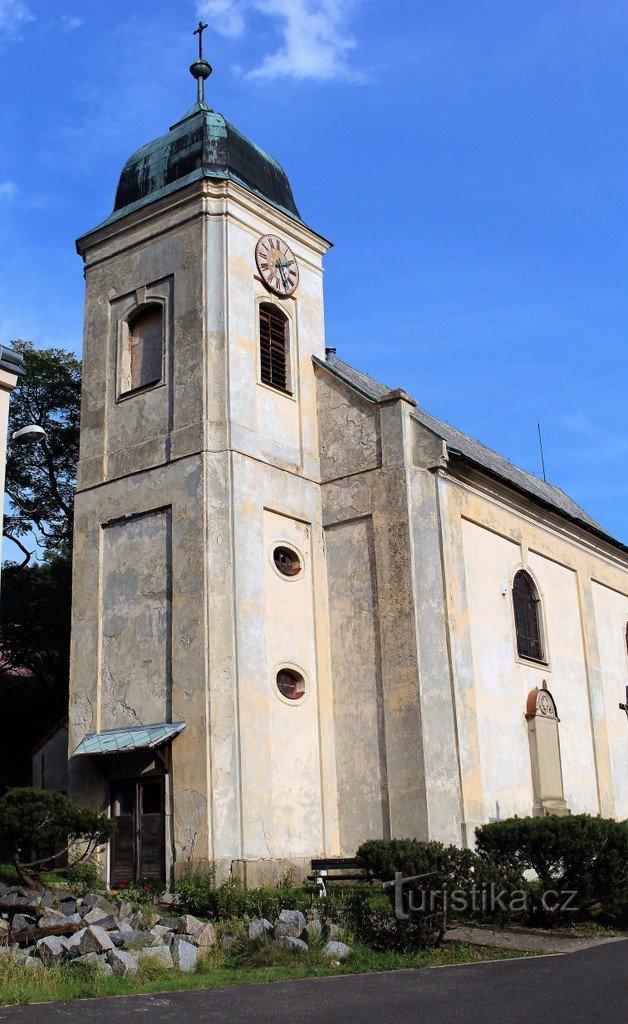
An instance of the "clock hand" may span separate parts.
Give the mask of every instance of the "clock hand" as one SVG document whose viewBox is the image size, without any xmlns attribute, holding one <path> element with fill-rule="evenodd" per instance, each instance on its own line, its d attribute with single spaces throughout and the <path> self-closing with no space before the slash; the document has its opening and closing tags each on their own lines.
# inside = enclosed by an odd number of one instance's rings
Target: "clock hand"
<svg viewBox="0 0 628 1024">
<path fill-rule="evenodd" d="M 285 276 L 283 266 L 281 262 L 279 262 L 275 265 L 278 267 L 281 278 L 285 288 L 287 288 L 288 284 Z"/>
</svg>

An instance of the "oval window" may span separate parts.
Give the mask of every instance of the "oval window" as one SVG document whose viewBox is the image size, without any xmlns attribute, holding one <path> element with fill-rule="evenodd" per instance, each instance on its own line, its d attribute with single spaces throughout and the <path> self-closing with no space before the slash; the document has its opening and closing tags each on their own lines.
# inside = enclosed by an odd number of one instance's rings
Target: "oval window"
<svg viewBox="0 0 628 1024">
<path fill-rule="evenodd" d="M 277 674 L 276 682 L 278 689 L 282 696 L 290 700 L 297 700 L 305 695 L 305 681 L 302 675 L 294 669 L 281 669 Z"/>
<path fill-rule="evenodd" d="M 297 575 L 301 572 L 302 567 L 300 558 L 296 551 L 286 546 L 277 546 L 273 552 L 273 561 L 278 571 L 283 575 L 287 577 L 293 577 Z"/>
</svg>

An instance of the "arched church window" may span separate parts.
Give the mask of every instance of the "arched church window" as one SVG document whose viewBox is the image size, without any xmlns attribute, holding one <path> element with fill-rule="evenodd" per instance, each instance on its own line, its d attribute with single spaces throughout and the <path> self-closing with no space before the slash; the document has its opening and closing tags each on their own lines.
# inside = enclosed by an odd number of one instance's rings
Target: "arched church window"
<svg viewBox="0 0 628 1024">
<path fill-rule="evenodd" d="M 279 307 L 269 303 L 262 303 L 259 308 L 259 329 L 261 378 L 262 382 L 280 390 L 289 391 L 289 340 L 288 319 Z"/>
<path fill-rule="evenodd" d="M 513 600 L 517 647 L 517 652 L 520 657 L 537 661 L 545 661 L 541 615 L 541 603 L 537 588 L 530 574 L 524 570 L 520 570 L 516 573 L 513 583 Z"/>
<path fill-rule="evenodd" d="M 126 351 L 123 355 L 123 375 L 122 390 L 125 391 L 143 388 L 161 381 L 163 373 L 163 337 L 164 333 L 163 308 L 159 303 L 144 306 L 129 318 L 127 326 Z"/>
</svg>

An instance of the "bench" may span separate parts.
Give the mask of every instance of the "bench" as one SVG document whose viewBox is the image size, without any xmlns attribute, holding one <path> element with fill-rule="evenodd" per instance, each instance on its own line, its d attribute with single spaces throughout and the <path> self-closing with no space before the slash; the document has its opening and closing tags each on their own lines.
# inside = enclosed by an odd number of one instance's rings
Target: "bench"
<svg viewBox="0 0 628 1024">
<path fill-rule="evenodd" d="M 321 897 L 326 895 L 326 883 L 331 882 L 368 881 L 369 876 L 365 869 L 361 867 L 358 861 L 354 858 L 331 857 L 327 858 L 311 859 L 312 874 L 308 875 L 308 880 L 314 881 L 318 884 Z"/>
</svg>

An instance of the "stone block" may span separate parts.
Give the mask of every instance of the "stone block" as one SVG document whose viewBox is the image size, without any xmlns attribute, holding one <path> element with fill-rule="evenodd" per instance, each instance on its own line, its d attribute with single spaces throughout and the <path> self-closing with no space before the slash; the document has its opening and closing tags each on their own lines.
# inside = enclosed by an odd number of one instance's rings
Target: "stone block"
<svg viewBox="0 0 628 1024">
<path fill-rule="evenodd" d="M 217 944 L 217 936 L 215 927 L 210 923 L 202 925 L 200 929 L 190 936 L 190 940 L 193 944 L 201 948 L 206 948 L 214 946 Z"/>
<path fill-rule="evenodd" d="M 297 937 L 285 935 L 281 935 L 275 938 L 275 941 L 277 945 L 283 948 L 288 949 L 295 953 L 308 951 L 308 947 L 307 943 Z"/>
<path fill-rule="evenodd" d="M 255 919 L 249 923 L 248 930 L 249 938 L 254 939 L 261 937 L 264 935 L 273 931 L 273 926 L 271 922 L 266 919 Z"/>
<path fill-rule="evenodd" d="M 348 958 L 352 951 L 351 947 L 344 943 L 339 941 L 328 941 L 322 951 L 324 955 L 339 960 L 343 960 Z"/>
<path fill-rule="evenodd" d="M 185 972 L 192 972 L 196 969 L 198 957 L 198 948 L 178 935 L 173 940 L 170 949 L 175 967 L 179 970 Z"/>
<path fill-rule="evenodd" d="M 66 938 L 62 938 L 66 955 L 71 958 L 81 955 L 79 948 L 86 928 L 81 930 Z"/>
<path fill-rule="evenodd" d="M 180 929 L 178 928 L 180 919 L 175 917 L 167 916 L 160 917 L 158 926 L 163 927 L 169 931 L 177 931 Z"/>
<path fill-rule="evenodd" d="M 290 937 L 299 938 L 305 929 L 307 923 L 303 914 L 297 910 L 282 910 L 278 918 L 275 923 L 275 937 L 279 937 L 283 936 Z"/>
<path fill-rule="evenodd" d="M 106 931 L 97 925 L 86 927 L 82 932 L 80 941 L 77 947 L 80 955 L 92 952 L 99 953 L 104 953 L 114 948 L 114 945 Z"/>
<path fill-rule="evenodd" d="M 26 931 L 36 927 L 36 922 L 33 917 L 17 913 L 13 917 L 12 930 L 13 932 Z"/>
<path fill-rule="evenodd" d="M 176 930 L 179 934 L 193 935 L 203 927 L 203 922 L 191 915 L 184 915 L 177 919 Z"/>
<path fill-rule="evenodd" d="M 77 912 L 78 908 L 77 900 L 70 897 L 66 897 L 57 903 L 58 910 L 68 916 L 75 914 Z"/>
<path fill-rule="evenodd" d="M 145 948 L 140 951 L 138 955 L 138 960 L 140 964 L 147 961 L 154 962 L 165 968 L 174 969 L 174 961 L 169 947 L 165 946 Z"/>
<path fill-rule="evenodd" d="M 59 911 L 52 909 L 46 909 L 42 916 L 39 918 L 38 927 L 51 927 L 58 924 L 65 924 L 69 923 L 66 915 Z"/>
<path fill-rule="evenodd" d="M 61 938 L 56 936 L 48 936 L 38 940 L 36 947 L 36 952 L 42 962 L 48 965 L 53 963 L 60 959 L 65 954 L 65 944 Z"/>
<path fill-rule="evenodd" d="M 131 954 L 123 950 L 113 949 L 107 955 L 107 960 L 115 974 L 122 977 L 137 972 L 138 968 L 138 960 Z"/>
</svg>

